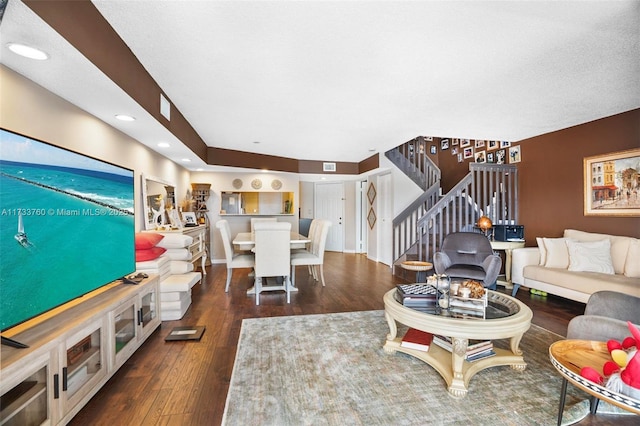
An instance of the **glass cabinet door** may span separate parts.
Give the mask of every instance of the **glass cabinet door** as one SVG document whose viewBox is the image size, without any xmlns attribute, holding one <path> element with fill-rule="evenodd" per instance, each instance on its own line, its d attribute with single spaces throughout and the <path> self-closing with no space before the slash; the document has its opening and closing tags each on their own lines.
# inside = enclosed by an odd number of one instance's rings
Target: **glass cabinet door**
<svg viewBox="0 0 640 426">
<path fill-rule="evenodd" d="M 126 355 L 133 350 L 136 334 L 136 330 L 137 316 L 135 303 L 132 299 L 131 302 L 119 310 L 114 311 L 113 321 L 114 333 L 114 366 L 119 365 L 122 360 L 126 359 Z"/>
<path fill-rule="evenodd" d="M 8 389 L 2 388 L 2 394 L 0 397 L 0 425 L 11 425 L 22 426 L 41 425 L 50 421 L 51 416 L 47 389 L 49 385 L 48 381 L 49 360 L 48 356 L 41 360 L 37 360 L 34 364 L 39 365 L 30 375 L 20 382 Z"/>
<path fill-rule="evenodd" d="M 105 355 L 103 344 L 103 326 L 101 321 L 98 321 L 67 340 L 62 357 L 63 370 L 62 371 L 62 388 L 65 404 L 64 412 L 68 410 L 76 404 L 86 393 L 80 391 L 86 387 L 87 389 L 106 374 Z"/>
<path fill-rule="evenodd" d="M 157 318 L 158 314 L 157 308 L 158 304 L 157 294 L 155 288 L 142 296 L 141 300 L 140 317 L 139 323 L 143 329 L 156 321 L 152 321 Z"/>
</svg>

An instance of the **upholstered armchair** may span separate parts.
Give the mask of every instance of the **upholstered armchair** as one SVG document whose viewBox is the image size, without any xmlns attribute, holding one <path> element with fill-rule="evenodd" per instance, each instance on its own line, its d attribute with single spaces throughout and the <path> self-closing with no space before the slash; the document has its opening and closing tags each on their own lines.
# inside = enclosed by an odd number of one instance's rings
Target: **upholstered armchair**
<svg viewBox="0 0 640 426">
<path fill-rule="evenodd" d="M 568 323 L 567 339 L 606 341 L 612 339 L 621 341 L 631 335 L 626 322 L 629 321 L 636 325 L 640 325 L 640 298 L 632 295 L 610 291 L 599 291 L 591 295 L 586 305 L 584 315 L 577 316 Z"/>
<path fill-rule="evenodd" d="M 434 265 L 436 274 L 445 274 L 453 278 L 461 278 L 472 279 L 481 282 L 484 286 L 495 290 L 496 279 L 500 272 L 502 262 L 500 256 L 494 253 L 487 237 L 482 234 L 473 232 L 459 232 L 447 235 L 444 240 L 440 251 L 434 254 Z"/>
</svg>

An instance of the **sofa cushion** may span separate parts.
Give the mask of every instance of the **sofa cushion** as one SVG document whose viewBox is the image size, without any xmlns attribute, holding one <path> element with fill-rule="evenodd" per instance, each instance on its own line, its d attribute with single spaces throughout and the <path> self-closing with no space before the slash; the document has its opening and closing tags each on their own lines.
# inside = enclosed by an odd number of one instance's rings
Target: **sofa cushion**
<svg viewBox="0 0 640 426">
<path fill-rule="evenodd" d="M 181 234 L 175 233 L 163 233 L 164 238 L 157 245 L 168 249 L 172 249 L 189 247 L 193 242 L 193 237 L 188 235 Z"/>
<path fill-rule="evenodd" d="M 609 239 L 611 243 L 611 254 L 614 270 L 616 274 L 624 274 L 626 261 L 630 243 L 636 239 L 631 237 L 594 233 L 569 229 L 564 230 L 564 237 L 584 242 L 589 241 L 598 241 L 604 239 Z"/>
<path fill-rule="evenodd" d="M 178 275 L 172 275 L 166 278 L 164 281 L 160 282 L 160 292 L 185 292 L 189 290 L 198 282 L 199 282 L 202 276 L 200 272 L 190 272 L 190 273 Z"/>
<path fill-rule="evenodd" d="M 157 245 L 164 237 L 164 235 L 156 233 L 150 232 L 140 232 L 135 234 L 135 250 L 146 250 L 151 249 Z"/>
<path fill-rule="evenodd" d="M 544 245 L 544 241 L 542 237 L 536 237 L 536 240 L 540 256 L 539 259 L 539 265 L 544 265 L 546 262 L 546 249 Z"/>
<path fill-rule="evenodd" d="M 630 243 L 626 261 L 624 275 L 628 277 L 636 278 L 640 278 L 640 240 L 636 239 Z"/>
<path fill-rule="evenodd" d="M 165 248 L 155 246 L 149 249 L 135 249 L 135 262 L 141 262 L 148 261 L 156 259 L 162 255 L 166 250 Z"/>
<path fill-rule="evenodd" d="M 632 278 L 621 275 L 614 275 L 591 272 L 582 272 L 570 271 L 566 269 L 554 268 L 550 268 L 537 265 L 530 265 L 525 267 L 523 273 L 525 278 L 541 282 L 549 283 L 587 294 L 591 294 L 604 289 L 614 291 L 640 296 L 640 278 Z"/>
<path fill-rule="evenodd" d="M 194 270 L 194 266 L 193 263 L 187 261 L 179 260 L 171 260 L 171 273 L 174 274 L 183 274 L 188 272 L 192 272 Z"/>
<path fill-rule="evenodd" d="M 546 259 L 544 265 L 545 267 L 556 268 L 568 268 L 569 264 L 569 254 L 566 242 L 567 238 L 543 238 L 544 245 L 546 252 Z"/>
<path fill-rule="evenodd" d="M 600 241 L 586 242 L 581 242 L 570 240 L 566 241 L 569 254 L 569 265 L 568 270 L 572 271 L 593 272 L 597 272 L 607 274 L 614 274 L 614 270 L 611 257 L 611 243 L 607 238 Z"/>
</svg>

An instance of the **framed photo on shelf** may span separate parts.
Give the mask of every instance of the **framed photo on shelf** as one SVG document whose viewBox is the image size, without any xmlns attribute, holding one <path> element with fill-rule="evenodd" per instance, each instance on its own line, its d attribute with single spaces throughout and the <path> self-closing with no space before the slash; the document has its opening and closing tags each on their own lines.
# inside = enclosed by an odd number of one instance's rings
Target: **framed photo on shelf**
<svg viewBox="0 0 640 426">
<path fill-rule="evenodd" d="M 185 226 L 190 227 L 197 226 L 197 221 L 196 214 L 193 212 L 183 212 L 182 214 Z"/>
<path fill-rule="evenodd" d="M 640 148 L 584 158 L 584 216 L 640 216 Z"/>
</svg>

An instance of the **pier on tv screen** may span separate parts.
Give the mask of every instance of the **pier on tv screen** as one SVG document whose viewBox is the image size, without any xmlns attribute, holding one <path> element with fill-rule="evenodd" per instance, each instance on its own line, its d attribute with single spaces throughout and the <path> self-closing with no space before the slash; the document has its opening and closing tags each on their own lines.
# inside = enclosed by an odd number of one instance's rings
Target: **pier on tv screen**
<svg viewBox="0 0 640 426">
<path fill-rule="evenodd" d="M 134 190 L 133 171 L 0 128 L 0 330 L 5 330 L 109 283 L 135 270 L 134 233 Z"/>
</svg>

